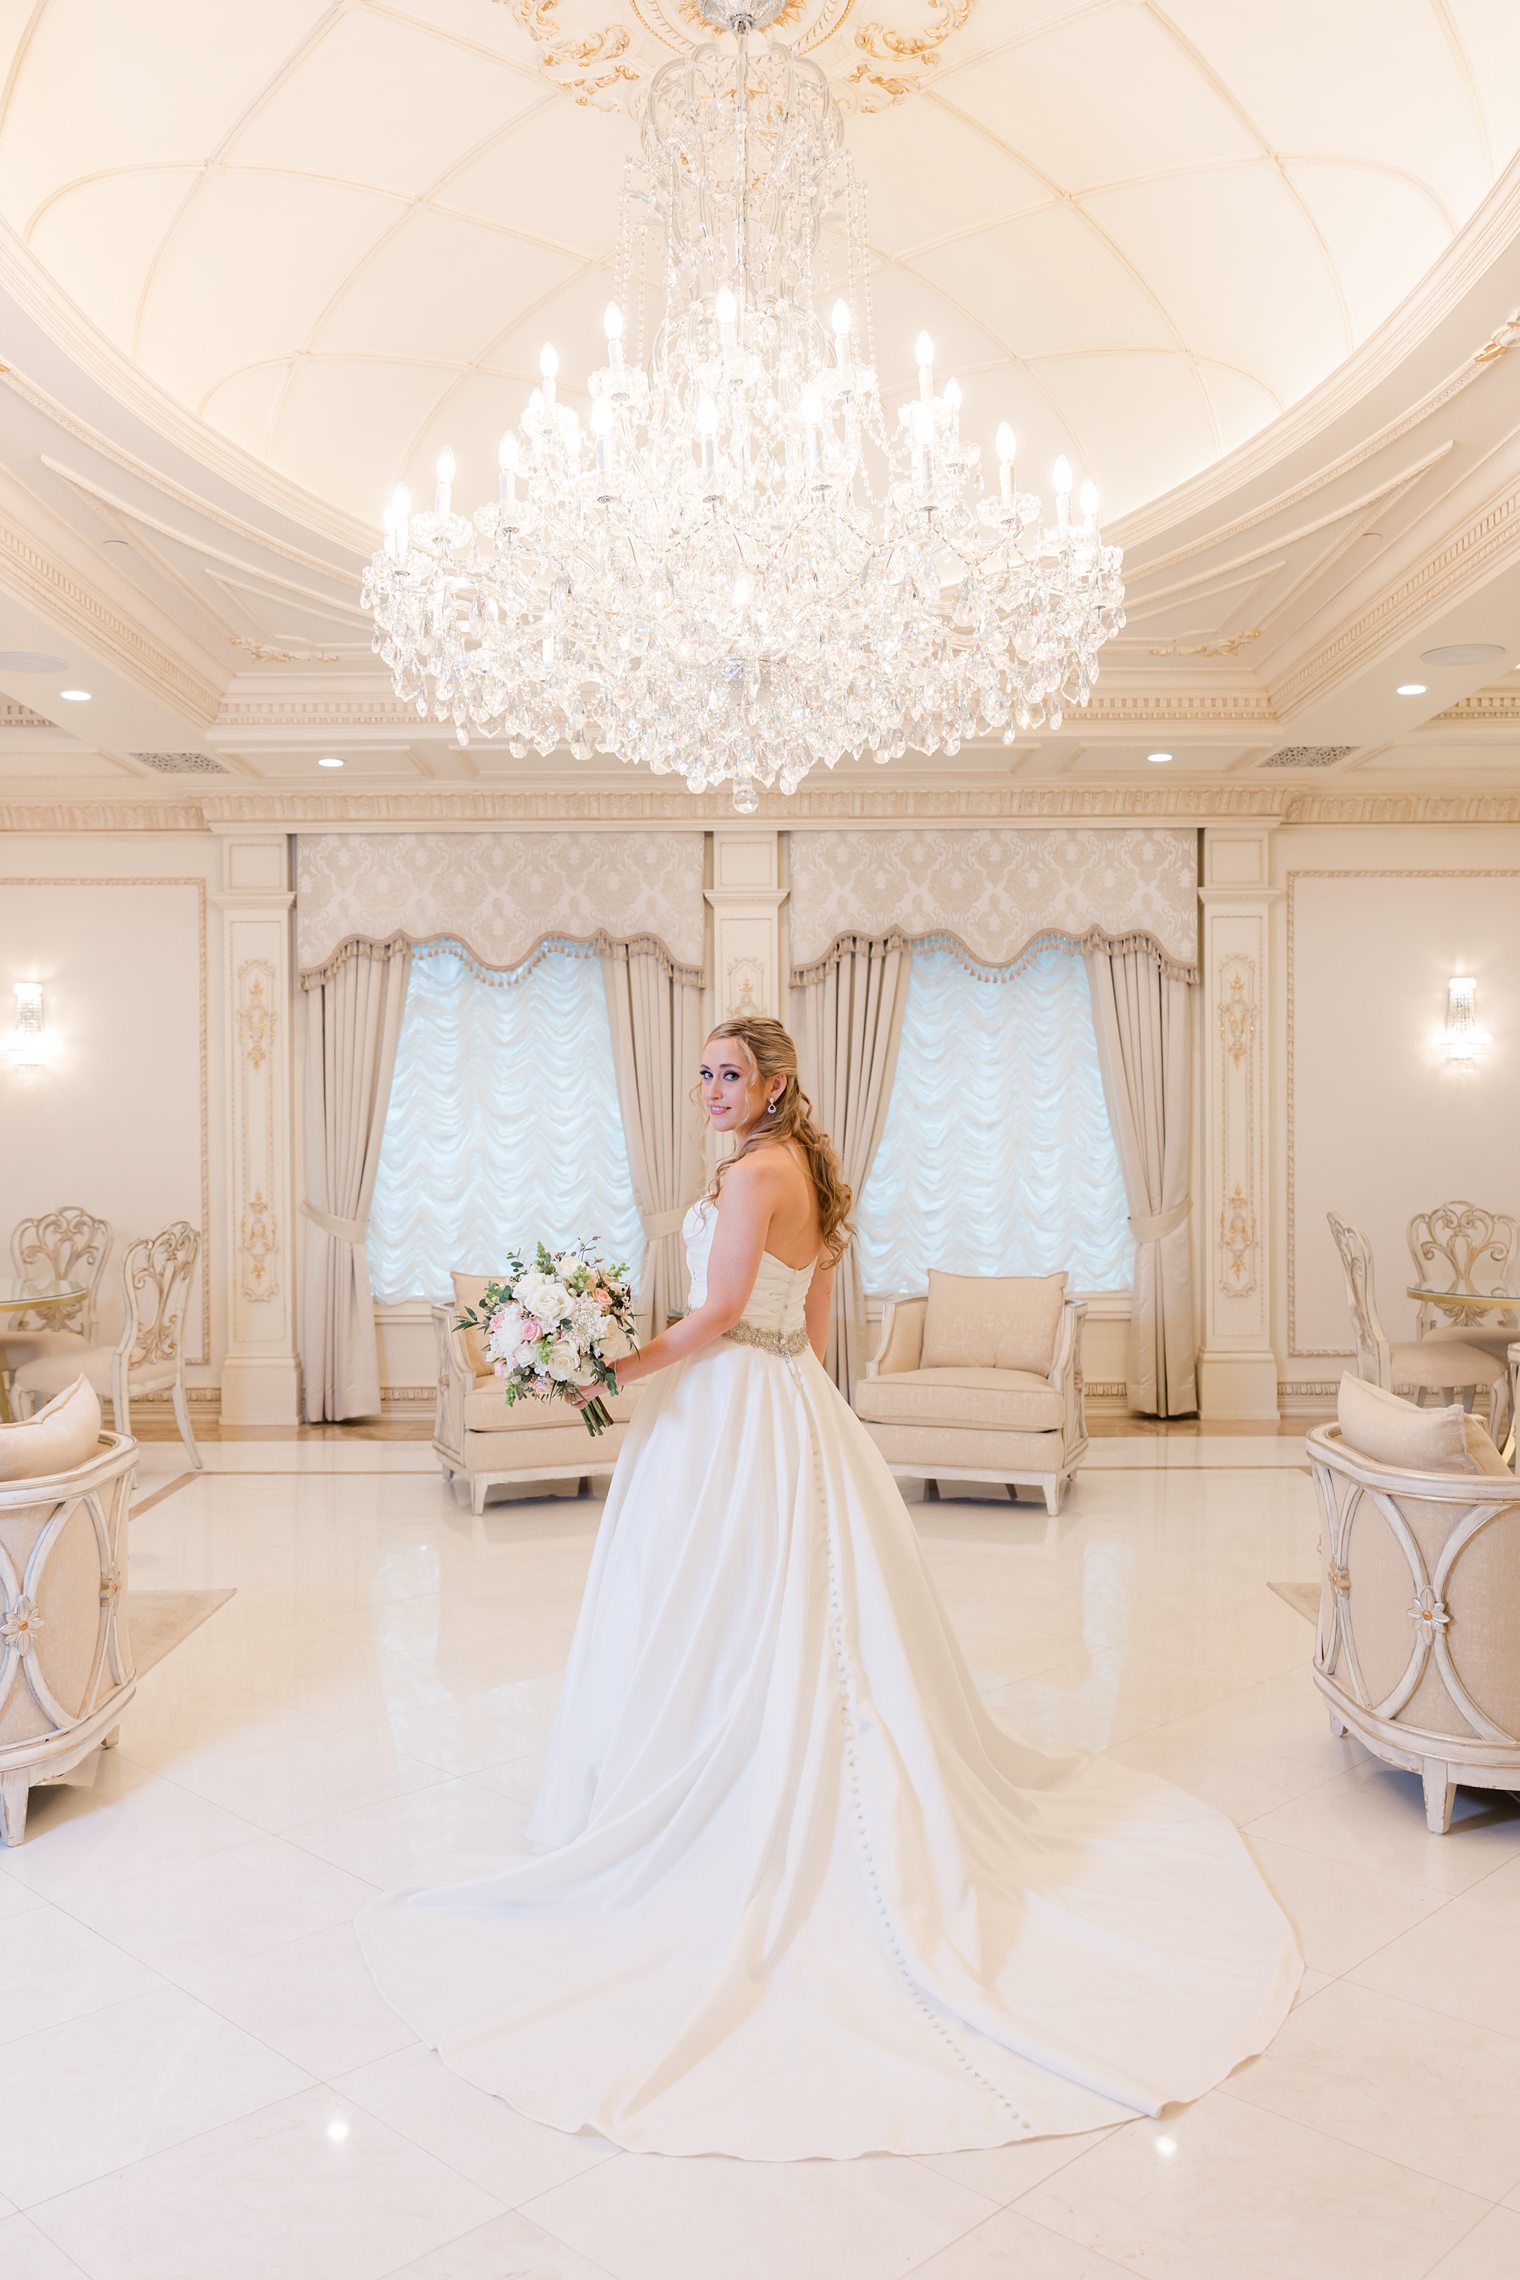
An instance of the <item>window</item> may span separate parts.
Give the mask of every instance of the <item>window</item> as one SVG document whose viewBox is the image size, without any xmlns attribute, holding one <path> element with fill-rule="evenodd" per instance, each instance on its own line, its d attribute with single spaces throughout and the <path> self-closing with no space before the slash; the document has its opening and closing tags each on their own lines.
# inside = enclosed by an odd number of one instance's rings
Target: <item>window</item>
<svg viewBox="0 0 1520 2280">
<path fill-rule="evenodd" d="M 603 979 L 597 959 L 552 948 L 513 974 L 484 974 L 458 946 L 448 945 L 414 954 L 373 1199 L 368 1247 L 373 1292 L 380 1302 L 450 1298 L 450 1271 L 494 1274 L 508 1251 L 541 1238 L 551 1242 L 593 1236 L 637 1276 L 644 1251 L 621 1124 Z"/>
<path fill-rule="evenodd" d="M 1067 1269 L 1072 1291 L 1127 1290 L 1134 1256 L 1122 1179 L 1104 1101 L 1086 970 L 1081 957 L 1054 947 L 1039 952 L 1009 979 L 969 970 L 951 951 L 925 951 L 914 957 L 895 1080 L 882 1139 L 856 1214 L 864 1287 L 876 1294 L 923 1290 L 930 1266 L 957 1273 L 1036 1274 Z"/>
</svg>

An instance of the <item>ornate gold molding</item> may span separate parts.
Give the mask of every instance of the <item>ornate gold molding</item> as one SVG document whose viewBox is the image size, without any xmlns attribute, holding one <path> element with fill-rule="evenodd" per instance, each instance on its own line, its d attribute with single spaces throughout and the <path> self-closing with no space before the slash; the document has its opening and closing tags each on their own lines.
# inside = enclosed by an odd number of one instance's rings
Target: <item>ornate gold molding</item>
<svg viewBox="0 0 1520 2280">
<path fill-rule="evenodd" d="M 242 1070 L 238 1104 L 240 1141 L 238 1165 L 243 1191 L 239 1200 L 238 1239 L 242 1295 L 254 1304 L 267 1304 L 280 1294 L 278 1270 L 279 1228 L 269 1196 L 277 1171 L 277 1103 L 272 1061 L 280 1015 L 275 964 L 267 958 L 256 957 L 242 960 L 238 966 L 235 1023 Z"/>
<path fill-rule="evenodd" d="M 710 40 L 713 32 L 694 0 L 501 0 L 540 50 L 539 65 L 545 77 L 583 106 L 608 110 L 622 104 L 666 62 Z M 873 111 L 889 108 L 926 81 L 946 41 L 968 22 L 975 0 L 887 0 L 895 20 L 856 21 L 859 0 L 786 0 L 771 28 L 787 43 L 818 61 L 843 108 Z"/>
</svg>

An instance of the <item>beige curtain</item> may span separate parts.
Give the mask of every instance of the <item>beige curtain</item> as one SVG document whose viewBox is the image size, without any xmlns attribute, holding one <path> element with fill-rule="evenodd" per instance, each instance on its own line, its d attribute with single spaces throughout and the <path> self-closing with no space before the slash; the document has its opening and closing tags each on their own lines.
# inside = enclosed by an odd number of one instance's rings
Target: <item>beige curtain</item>
<svg viewBox="0 0 1520 2280">
<path fill-rule="evenodd" d="M 311 1422 L 373 1416 L 380 1410 L 379 1366 L 365 1241 L 412 955 L 408 944 L 357 944 L 320 978 L 305 984 L 303 1157 L 306 1225 L 300 1339 L 306 1419 Z"/>
<path fill-rule="evenodd" d="M 822 967 L 798 978 L 803 1081 L 819 1119 L 840 1153 L 846 1179 L 857 1198 L 862 1191 L 880 1141 L 897 1060 L 911 966 L 911 949 L 901 938 L 841 938 Z M 869 1357 L 863 1286 L 853 1244 L 846 1252 L 837 1275 L 827 1365 L 848 1399 Z"/>
<path fill-rule="evenodd" d="M 1086 957 L 1101 1071 L 1136 1243 L 1127 1386 L 1130 1408 L 1163 1418 L 1195 1412 L 1197 1339 L 1190 1234 L 1191 1075 L 1190 983 L 1165 971 L 1151 951 L 1088 946 Z"/>
<path fill-rule="evenodd" d="M 672 967 L 670 959 L 652 947 L 613 945 L 602 957 L 623 1126 L 635 1196 L 646 1239 L 641 1311 L 652 1333 L 664 1329 L 672 1311 L 685 1305 L 688 1280 L 679 1232 L 684 1210 L 701 1189 L 703 1163 L 696 1119 L 689 1099 L 702 1043 L 700 980 Z"/>
</svg>

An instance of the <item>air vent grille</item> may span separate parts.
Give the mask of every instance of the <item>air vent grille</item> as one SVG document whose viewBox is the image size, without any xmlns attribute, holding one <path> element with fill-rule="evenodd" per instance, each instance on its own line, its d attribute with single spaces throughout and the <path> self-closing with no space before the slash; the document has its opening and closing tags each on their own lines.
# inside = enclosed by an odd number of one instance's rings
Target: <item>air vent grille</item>
<svg viewBox="0 0 1520 2280">
<path fill-rule="evenodd" d="M 1319 769 L 1335 766 L 1347 758 L 1357 748 L 1348 746 L 1323 746 L 1293 745 L 1281 748 L 1260 763 L 1263 768 Z"/>
<path fill-rule="evenodd" d="M 130 757 L 158 772 L 168 775 L 225 774 L 231 773 L 223 764 L 204 754 L 196 752 L 139 752 Z"/>
</svg>

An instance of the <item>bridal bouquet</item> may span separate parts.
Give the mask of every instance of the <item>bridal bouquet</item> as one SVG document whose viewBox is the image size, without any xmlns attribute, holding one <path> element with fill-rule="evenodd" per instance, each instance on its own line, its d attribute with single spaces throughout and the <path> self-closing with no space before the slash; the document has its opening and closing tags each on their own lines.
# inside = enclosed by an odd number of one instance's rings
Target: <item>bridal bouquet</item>
<svg viewBox="0 0 1520 2280">
<path fill-rule="evenodd" d="M 462 1316 L 457 1327 L 481 1329 L 486 1356 L 502 1382 L 508 1405 L 524 1397 L 567 1399 L 593 1382 L 616 1389 L 615 1352 L 626 1352 L 636 1344 L 633 1296 L 625 1265 L 603 1263 L 591 1242 L 556 1254 L 539 1242 L 530 1264 L 513 1255 L 502 1279 L 487 1284 L 477 1308 Z M 613 1421 L 599 1394 L 580 1410 L 588 1431 L 597 1436 Z"/>
</svg>

